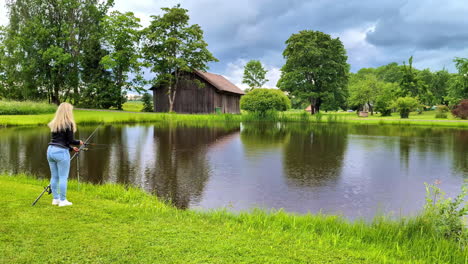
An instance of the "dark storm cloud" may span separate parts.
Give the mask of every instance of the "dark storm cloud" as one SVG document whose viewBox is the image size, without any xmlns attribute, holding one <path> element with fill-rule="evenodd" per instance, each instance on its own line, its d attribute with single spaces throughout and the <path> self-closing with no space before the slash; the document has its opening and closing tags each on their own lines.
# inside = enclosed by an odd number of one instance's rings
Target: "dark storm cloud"
<svg viewBox="0 0 468 264">
<path fill-rule="evenodd" d="M 444 67 L 454 71 L 452 60 L 456 56 L 468 57 L 468 1 L 462 0 L 361 0 L 346 1 L 342 0 L 239 0 L 235 1 L 205 0 L 181 0 L 182 7 L 188 9 L 192 23 L 200 24 L 204 31 L 209 48 L 221 62 L 210 64 L 211 70 L 235 78 L 239 78 L 241 64 L 250 59 L 259 59 L 271 68 L 280 68 L 284 62 L 282 56 L 286 40 L 293 34 L 305 29 L 322 31 L 342 40 L 347 50 L 352 71 L 356 71 L 363 67 L 373 67 L 389 63 L 406 61 L 410 56 L 414 56 L 415 66 L 422 68 L 429 67 L 435 71 Z M 118 9 L 135 11 L 136 15 L 145 16 L 147 23 L 150 15 L 161 14 L 160 7 L 176 5 L 177 1 L 170 0 L 164 1 L 139 0 L 134 2 L 123 0 L 116 0 Z"/>
</svg>

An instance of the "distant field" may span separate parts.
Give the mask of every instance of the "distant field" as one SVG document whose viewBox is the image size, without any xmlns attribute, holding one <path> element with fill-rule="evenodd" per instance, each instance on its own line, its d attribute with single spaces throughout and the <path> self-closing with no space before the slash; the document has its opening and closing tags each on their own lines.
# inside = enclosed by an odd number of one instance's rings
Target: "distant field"
<svg viewBox="0 0 468 264">
<path fill-rule="evenodd" d="M 143 108 L 143 102 L 141 101 L 129 101 L 123 104 L 123 109 L 124 111 L 135 112 L 141 112 Z"/>
</svg>

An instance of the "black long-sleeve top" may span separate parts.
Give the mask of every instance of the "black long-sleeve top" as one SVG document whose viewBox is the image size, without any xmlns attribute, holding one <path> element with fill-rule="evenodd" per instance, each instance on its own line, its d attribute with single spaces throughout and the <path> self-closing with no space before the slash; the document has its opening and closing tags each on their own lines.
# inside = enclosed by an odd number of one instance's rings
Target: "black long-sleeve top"
<svg viewBox="0 0 468 264">
<path fill-rule="evenodd" d="M 51 142 L 47 145 L 51 145 L 67 149 L 72 150 L 71 146 L 69 145 L 79 145 L 80 141 L 74 139 L 74 133 L 72 129 L 68 128 L 64 131 L 54 132 L 52 132 L 52 137 Z"/>
</svg>

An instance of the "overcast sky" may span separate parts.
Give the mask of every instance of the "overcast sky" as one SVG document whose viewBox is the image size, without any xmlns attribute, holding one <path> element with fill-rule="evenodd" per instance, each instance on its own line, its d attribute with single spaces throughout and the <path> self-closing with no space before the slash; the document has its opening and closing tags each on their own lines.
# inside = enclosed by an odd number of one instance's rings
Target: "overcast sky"
<svg viewBox="0 0 468 264">
<path fill-rule="evenodd" d="M 453 61 L 454 57 L 468 57 L 468 0 L 280 0 L 183 0 L 179 1 L 167 0 L 115 0 L 115 9 L 121 11 L 131 11 L 142 20 L 143 27 L 148 25 L 152 15 L 161 14 L 160 7 L 170 7 L 178 3 L 188 10 L 192 23 L 197 23 L 203 28 L 209 50 L 221 61 L 210 64 L 210 71 L 226 76 L 238 86 L 245 87 L 241 83 L 243 67 L 248 60 L 259 59 L 269 71 L 267 87 L 275 87 L 280 74 L 280 69 L 284 62 L 282 55 L 286 41 L 290 35 L 304 29 L 323 31 L 342 40 L 348 53 L 348 62 L 353 73 L 363 67 L 374 67 L 394 62 L 401 63 L 414 55 L 414 65 L 418 68 L 429 68 L 434 71 L 444 68 L 455 72 Z M 0 23 L 6 24 L 3 3 L 0 15 Z"/>
</svg>

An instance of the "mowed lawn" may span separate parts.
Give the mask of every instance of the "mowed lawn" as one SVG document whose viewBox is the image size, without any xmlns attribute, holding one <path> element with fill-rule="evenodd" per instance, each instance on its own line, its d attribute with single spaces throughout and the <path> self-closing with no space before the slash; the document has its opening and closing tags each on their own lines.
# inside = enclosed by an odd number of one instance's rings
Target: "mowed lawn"
<svg viewBox="0 0 468 264">
<path fill-rule="evenodd" d="M 260 211 L 235 215 L 224 211 L 200 212 L 176 209 L 139 190 L 118 185 L 95 186 L 71 181 L 67 198 L 75 204 L 70 207 L 51 206 L 51 197 L 47 194 L 32 208 L 31 203 L 48 183 L 23 176 L 2 176 L 0 178 L 0 263 L 344 263 L 467 263 L 467 250 L 460 249 L 457 243 L 435 235 L 424 219 L 393 222 L 386 220 L 377 220 L 372 224 L 362 222 L 350 223 L 338 217 L 318 215 L 301 216 L 278 212 L 268 214 Z"/>
</svg>

